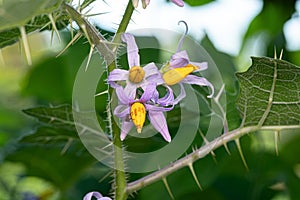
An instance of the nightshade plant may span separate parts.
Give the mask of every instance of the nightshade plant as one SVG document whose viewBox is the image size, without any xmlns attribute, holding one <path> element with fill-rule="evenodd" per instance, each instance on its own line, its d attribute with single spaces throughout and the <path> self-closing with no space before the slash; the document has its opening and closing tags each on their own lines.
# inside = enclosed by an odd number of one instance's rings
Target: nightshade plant
<svg viewBox="0 0 300 200">
<path fill-rule="evenodd" d="M 154 183 L 162 181 L 171 199 L 183 198 L 194 199 L 203 189 L 202 198 L 210 192 L 205 188 L 214 185 L 213 192 L 221 182 L 213 182 L 214 168 L 207 164 L 203 166 L 197 164 L 211 154 L 217 163 L 230 158 L 224 156 L 218 162 L 218 153 L 223 155 L 219 147 L 224 146 L 229 155 L 236 150 L 228 145 L 233 140 L 246 170 L 246 175 L 258 181 L 255 192 L 245 198 L 246 199 L 270 199 L 282 191 L 292 199 L 298 196 L 299 176 L 299 160 L 293 161 L 289 158 L 280 163 L 269 173 L 269 168 L 261 170 L 267 174 L 256 177 L 255 169 L 261 167 L 253 158 L 244 156 L 240 142 L 241 137 L 248 134 L 260 133 L 264 135 L 270 132 L 274 133 L 275 149 L 278 155 L 279 132 L 290 131 L 299 135 L 300 123 L 300 68 L 282 59 L 282 52 L 278 59 L 275 51 L 274 58 L 253 56 L 251 65 L 248 71 L 235 73 L 235 69 L 230 71 L 226 67 L 227 57 L 213 49 L 206 39 L 205 45 L 212 55 L 217 55 L 225 59 L 216 59 L 217 68 L 209 55 L 200 45 L 184 45 L 188 30 L 186 22 L 180 21 L 186 25 L 186 31 L 179 40 L 177 50 L 168 49 L 168 55 L 159 60 L 157 54 L 151 53 L 140 44 L 134 34 L 127 32 L 127 27 L 139 0 L 129 0 L 125 12 L 116 32 L 107 37 L 101 34 L 96 26 L 90 23 L 84 11 L 97 1 L 89 0 L 75 2 L 68 0 L 29 0 L 25 1 L 5 0 L 0 2 L 0 47 L 5 47 L 19 40 L 23 47 L 28 66 L 33 64 L 31 57 L 27 33 L 51 30 L 60 38 L 65 31 L 73 36 L 70 42 L 66 47 L 66 51 L 82 37 L 89 45 L 90 51 L 74 82 L 72 106 L 66 105 L 44 107 L 36 107 L 24 110 L 26 114 L 37 118 L 42 124 L 35 133 L 23 136 L 16 148 L 10 151 L 5 159 L 16 162 L 22 160 L 30 175 L 39 176 L 56 185 L 60 190 L 52 199 L 67 199 L 68 185 L 85 172 L 92 174 L 100 173 L 94 168 L 101 168 L 100 176 L 95 184 L 78 183 L 81 193 L 74 192 L 74 188 L 70 190 L 72 194 L 70 199 L 97 200 L 120 200 L 138 198 L 152 199 L 163 198 Z M 7 199 L 29 199 L 28 194 L 14 187 L 2 196 Z M 79 85 L 84 81 L 91 82 L 96 89 L 91 96 L 85 95 L 91 85 Z M 176 152 L 176 158 L 169 162 L 168 158 L 174 156 L 176 149 L 180 149 L 186 142 L 190 146 L 182 152 Z M 194 184 L 186 184 L 186 174 L 183 168 L 188 168 Z M 46 199 L 49 193 L 34 195 L 35 199 Z M 98 154 L 96 157 L 101 164 L 95 165 L 95 160 L 87 151 Z M 180 0 L 170 0 L 176 5 L 183 7 L 184 3 Z M 142 0 L 143 9 L 149 5 L 150 0 Z M 223 177 L 222 187 L 232 180 Z M 5 182 L 0 178 L 1 187 L 8 188 Z M 142 158 L 147 158 L 153 152 L 155 156 L 140 162 Z M 253 161 L 249 168 L 245 158 Z M 209 194 L 208 198 L 223 199 L 216 196 Z M 237 166 L 230 163 L 230 169 L 235 170 Z M 151 164 L 156 166 L 155 170 L 146 167 Z M 152 184 L 154 188 L 147 192 L 147 187 Z M 195 1 L 187 0 L 190 5 L 197 4 Z M 85 103 L 78 103 L 77 99 L 85 99 Z M 172 180 L 172 175 L 179 174 L 176 180 Z M 91 76 L 100 75 L 95 82 Z M 90 76 L 82 81 L 82 74 Z M 58 59 L 64 56 L 64 51 L 59 54 Z M 252 187 L 248 180 L 247 184 L 244 188 Z M 126 47 L 126 54 L 119 53 Z M 109 175 L 103 176 L 102 168 Z M 99 178 L 110 180 L 102 183 Z M 198 131 L 189 132 L 191 127 Z M 247 155 L 252 150 L 248 146 Z M 78 84 L 82 90 L 77 92 Z M 192 189 L 196 185 L 200 190 Z M 85 44 L 80 44 L 80 51 Z M 189 142 L 191 135 L 194 140 Z M 99 54 L 94 54 L 95 48 Z M 43 160 L 49 160 L 50 165 Z M 85 169 L 93 167 L 91 171 Z M 193 98 L 192 102 L 186 101 Z M 74 22 L 78 28 L 74 28 Z M 239 83 L 239 87 L 234 84 Z"/>
</svg>

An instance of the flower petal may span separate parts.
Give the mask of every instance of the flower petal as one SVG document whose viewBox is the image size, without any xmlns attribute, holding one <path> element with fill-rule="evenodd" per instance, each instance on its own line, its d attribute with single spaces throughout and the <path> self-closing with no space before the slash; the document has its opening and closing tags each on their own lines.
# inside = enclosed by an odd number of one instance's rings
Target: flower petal
<svg viewBox="0 0 300 200">
<path fill-rule="evenodd" d="M 130 114 L 130 106 L 128 105 L 118 105 L 114 110 L 114 115 L 115 115 L 120 118 L 123 118 Z"/>
<path fill-rule="evenodd" d="M 172 110 L 174 106 L 173 104 L 169 107 L 163 107 L 155 105 L 148 104 L 144 104 L 147 111 L 150 111 L 163 112 Z"/>
<path fill-rule="evenodd" d="M 193 72 L 197 72 L 205 70 L 208 68 L 208 63 L 206 62 L 190 62 L 190 64 L 191 64 L 198 67 L 200 69 L 198 69 Z"/>
<path fill-rule="evenodd" d="M 179 103 L 186 95 L 186 93 L 184 87 L 182 83 L 179 83 L 180 87 L 180 93 L 173 102 L 174 104 L 175 105 Z"/>
<path fill-rule="evenodd" d="M 155 75 L 159 73 L 159 71 L 156 65 L 152 62 L 148 64 L 143 67 L 143 69 L 145 72 L 145 78 L 149 77 L 150 76 Z"/>
<path fill-rule="evenodd" d="M 149 111 L 149 119 L 151 123 L 154 127 L 163 137 L 167 142 L 169 142 L 171 141 L 171 137 L 169 133 L 167 124 L 166 119 L 163 113 L 164 112 L 161 112 Z"/>
<path fill-rule="evenodd" d="M 148 83 L 144 90 L 144 92 L 141 97 L 140 100 L 140 102 L 144 103 L 155 97 L 156 83 Z"/>
<path fill-rule="evenodd" d="M 184 2 L 181 0 L 171 0 L 172 2 L 178 6 L 183 7 L 184 6 Z"/>
<path fill-rule="evenodd" d="M 118 85 L 115 83 L 113 82 L 118 81 L 128 80 L 128 76 L 129 72 L 126 70 L 118 69 L 114 69 L 114 70 L 110 72 L 107 81 L 108 79 L 108 83 L 112 86 L 110 87 L 116 88 Z"/>
<path fill-rule="evenodd" d="M 134 66 L 140 66 L 140 61 L 139 50 L 137 46 L 134 38 L 133 35 L 132 35 L 128 33 L 123 33 L 121 37 L 123 42 L 125 42 L 127 43 L 127 47 L 128 63 L 130 68 Z"/>
<path fill-rule="evenodd" d="M 189 75 L 184 79 L 181 81 L 184 83 L 191 84 L 195 84 L 201 86 L 206 86 L 210 87 L 211 91 L 211 94 L 206 97 L 211 98 L 212 98 L 214 94 L 214 86 L 206 79 L 202 77 L 200 77 L 193 75 Z"/>
<path fill-rule="evenodd" d="M 164 97 L 157 99 L 156 103 L 160 104 L 158 105 L 166 106 L 173 105 L 174 103 L 174 97 L 172 89 L 168 86 L 167 85 L 165 86 L 167 89 L 167 93 Z"/>
<path fill-rule="evenodd" d="M 122 121 L 122 124 L 120 137 L 121 141 L 123 141 L 133 126 L 133 123 L 131 121 L 127 121 L 126 119 Z"/>
<path fill-rule="evenodd" d="M 179 52 L 178 52 L 172 55 L 170 61 L 170 66 L 174 68 L 177 68 L 185 66 L 189 63 L 189 58 L 186 51 L 184 50 Z"/>
<path fill-rule="evenodd" d="M 128 81 L 124 89 L 125 96 L 126 95 L 128 97 L 129 101 L 129 103 L 133 100 L 135 99 L 136 94 L 136 90 L 139 85 L 129 82 Z"/>
<path fill-rule="evenodd" d="M 119 86 L 117 88 L 116 86 L 115 92 L 116 90 L 116 94 L 121 104 L 126 105 L 128 105 L 130 101 L 129 97 L 127 96 L 123 88 L 124 87 Z"/>
<path fill-rule="evenodd" d="M 143 68 L 145 72 L 145 76 L 146 84 L 148 83 L 146 82 L 154 82 L 157 84 L 155 85 L 160 85 L 164 83 L 164 79 L 163 81 L 161 74 L 158 69 L 156 65 L 152 62 L 148 64 L 143 67 Z"/>
<path fill-rule="evenodd" d="M 83 200 L 92 200 L 92 196 L 93 197 L 97 198 L 97 200 L 112 200 L 112 199 L 108 197 L 104 197 L 100 194 L 102 193 L 96 192 L 90 192 L 84 196 Z"/>
</svg>

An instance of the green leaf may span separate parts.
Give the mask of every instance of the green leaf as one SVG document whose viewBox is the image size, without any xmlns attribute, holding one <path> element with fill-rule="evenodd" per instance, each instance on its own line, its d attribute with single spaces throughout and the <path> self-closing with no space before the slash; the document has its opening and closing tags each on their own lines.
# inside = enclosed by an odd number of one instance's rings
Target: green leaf
<svg viewBox="0 0 300 200">
<path fill-rule="evenodd" d="M 23 0 L 22 1 L 18 0 L 4 0 L 1 4 L 0 21 L 0 31 L 3 30 L 21 26 L 23 26 L 30 20 L 39 15 L 44 14 L 48 14 L 52 12 L 58 8 L 62 2 L 62 0 Z"/>
<path fill-rule="evenodd" d="M 43 127 L 39 127 L 35 132 L 35 133 L 28 135 L 24 136 L 20 141 L 22 143 L 29 143 L 40 144 L 59 143 L 65 143 L 70 142 L 71 144 L 74 140 L 78 141 L 79 139 L 78 134 L 74 131 L 70 131 L 57 128 Z"/>
<path fill-rule="evenodd" d="M 238 102 L 238 106 L 244 119 L 244 126 L 258 125 L 271 126 L 282 125 L 280 126 L 291 125 L 300 125 L 300 68 L 288 62 L 281 60 L 262 57 L 263 58 L 252 57 L 252 66 L 245 72 L 236 74 L 240 84 L 240 94 Z"/>
<path fill-rule="evenodd" d="M 27 34 L 36 31 L 49 30 L 53 30 L 52 25 L 50 21 L 49 16 L 45 15 L 41 15 L 41 16 L 34 17 L 31 21 L 26 24 L 23 25 L 25 28 Z M 11 27 L 13 28 L 2 31 L 0 31 L 0 48 L 2 48 L 8 45 L 10 45 L 18 41 L 21 35 L 18 27 L 13 26 Z M 62 29 L 66 27 L 68 23 L 66 13 L 62 13 L 57 15 L 55 13 L 55 23 L 58 30 Z M 0 25 L 0 29 L 2 28 Z"/>
<path fill-rule="evenodd" d="M 66 190 L 75 183 L 78 179 L 89 167 L 95 163 L 95 159 L 88 153 L 77 148 L 72 148 L 62 155 L 61 152 L 63 146 L 55 145 L 27 145 L 16 148 L 18 149 L 15 152 L 10 154 L 6 158 L 6 160 L 23 163 L 26 167 L 27 171 L 26 175 L 31 176 L 35 176 L 40 177 L 52 182 L 56 186 L 62 190 Z"/>
<path fill-rule="evenodd" d="M 53 17 L 53 21 L 55 21 L 55 25 L 58 30 L 65 28 L 68 24 L 68 18 L 67 13 L 60 9 L 59 9 L 63 1 L 64 0 L 47 0 L 43 1 L 37 0 L 26 0 L 22 1 L 16 0 L 5 0 L 2 4 L 0 9 L 4 12 L 0 12 L 0 48 L 10 45 L 14 43 L 19 40 L 21 34 L 20 33 L 19 27 L 25 27 L 26 33 L 37 31 L 48 30 L 53 30 L 53 22 L 51 22 L 50 17 Z"/>
<path fill-rule="evenodd" d="M 41 122 L 51 127 L 53 127 L 76 132 L 76 128 L 73 120 L 72 109 L 70 105 L 60 105 L 62 106 L 52 107 L 39 107 L 23 110 L 26 114 L 35 117 Z"/>
</svg>

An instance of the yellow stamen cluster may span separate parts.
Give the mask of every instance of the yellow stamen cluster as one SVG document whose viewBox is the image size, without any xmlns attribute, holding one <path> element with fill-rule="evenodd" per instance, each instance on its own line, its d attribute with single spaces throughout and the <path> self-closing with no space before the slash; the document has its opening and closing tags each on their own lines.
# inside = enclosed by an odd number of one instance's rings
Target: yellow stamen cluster
<svg viewBox="0 0 300 200">
<path fill-rule="evenodd" d="M 172 69 L 168 71 L 163 74 L 163 78 L 166 84 L 169 85 L 173 85 L 179 82 L 185 78 L 188 75 L 194 71 L 200 68 L 191 64 L 189 64 L 183 67 L 177 68 Z"/>
<path fill-rule="evenodd" d="M 146 116 L 146 111 L 145 107 L 142 103 L 138 102 L 136 102 L 132 104 L 130 110 L 130 114 L 132 121 L 136 127 L 138 133 L 141 133 L 145 120 Z"/>
<path fill-rule="evenodd" d="M 138 66 L 133 66 L 129 71 L 129 80 L 133 83 L 138 83 L 142 82 L 143 79 L 145 75 L 145 72 L 142 67 Z"/>
</svg>

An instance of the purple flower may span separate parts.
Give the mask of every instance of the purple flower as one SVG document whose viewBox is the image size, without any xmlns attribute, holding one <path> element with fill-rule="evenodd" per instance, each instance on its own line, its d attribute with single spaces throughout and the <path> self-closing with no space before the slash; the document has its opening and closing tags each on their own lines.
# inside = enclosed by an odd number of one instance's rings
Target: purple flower
<svg viewBox="0 0 300 200">
<path fill-rule="evenodd" d="M 123 41 L 123 42 L 127 43 L 127 52 L 128 58 L 129 70 L 115 69 L 109 74 L 108 78 L 108 82 L 111 86 L 111 87 L 115 88 L 119 86 L 118 82 L 122 81 L 126 81 L 125 92 L 127 95 L 132 96 L 135 92 L 138 87 L 144 88 L 149 82 L 155 82 L 161 78 L 159 71 L 156 66 L 153 62 L 148 64 L 143 67 L 140 66 L 140 62 L 139 51 L 134 38 L 130 33 L 125 33 L 121 36 Z"/>
<path fill-rule="evenodd" d="M 186 51 L 180 51 L 184 38 L 187 33 L 186 29 L 186 32 L 180 40 L 176 53 L 172 55 L 170 60 L 161 70 L 163 79 L 166 84 L 169 85 L 179 84 L 181 88 L 181 92 L 180 93 L 173 103 L 176 104 L 184 98 L 186 94 L 183 85 L 183 83 L 209 87 L 212 93 L 207 97 L 212 99 L 214 92 L 214 88 L 212 84 L 205 78 L 190 74 L 193 72 L 197 72 L 205 70 L 208 68 L 207 62 L 191 62 Z M 179 21 L 185 23 L 187 29 L 187 24 L 183 21 Z"/>
<path fill-rule="evenodd" d="M 92 200 L 92 197 L 94 197 L 98 200 L 112 200 L 112 199 L 108 197 L 104 197 L 100 194 L 102 193 L 96 192 L 90 192 L 84 196 L 83 200 Z"/>
<path fill-rule="evenodd" d="M 174 99 L 173 94 L 169 87 L 167 93 L 163 98 L 158 98 L 158 94 L 156 88 L 156 83 L 149 83 L 145 89 L 143 93 L 140 98 L 136 99 L 136 95 L 129 96 L 125 93 L 124 89 L 120 86 L 116 88 L 116 93 L 118 97 L 119 101 L 119 105 L 114 109 L 114 114 L 122 120 L 121 134 L 120 136 L 121 140 L 124 140 L 126 136 L 133 126 L 135 125 L 138 133 L 141 133 L 142 128 L 145 121 L 146 113 L 148 113 L 148 117 L 151 123 L 154 127 L 163 137 L 169 143 L 171 140 L 164 112 L 171 110 L 173 108 L 172 103 Z M 170 106 L 166 105 L 172 105 Z"/>
<path fill-rule="evenodd" d="M 184 5 L 183 0 L 171 0 L 172 2 L 178 6 L 183 7 Z M 142 0 L 142 5 L 144 9 L 149 5 L 150 1 L 151 0 Z M 136 9 L 138 6 L 138 4 L 139 0 L 132 0 L 133 5 Z"/>
</svg>

